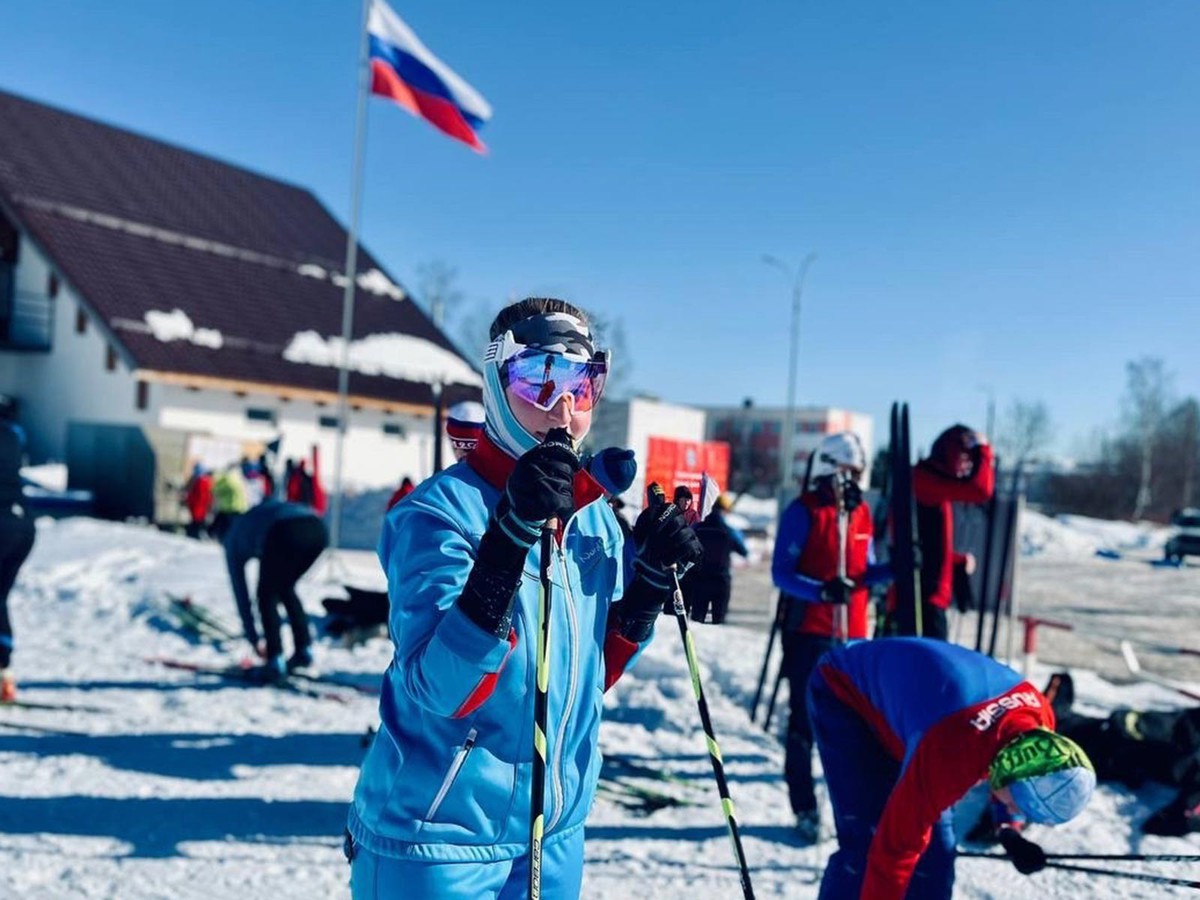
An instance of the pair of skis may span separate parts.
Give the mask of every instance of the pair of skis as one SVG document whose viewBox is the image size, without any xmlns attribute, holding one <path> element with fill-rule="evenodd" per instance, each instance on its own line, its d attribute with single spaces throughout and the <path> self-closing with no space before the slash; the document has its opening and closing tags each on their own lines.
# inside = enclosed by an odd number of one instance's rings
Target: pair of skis
<svg viewBox="0 0 1200 900">
<path fill-rule="evenodd" d="M 1024 466 L 1022 461 L 1013 471 L 1008 496 L 1002 496 L 998 488 L 986 508 L 987 521 L 982 564 L 980 599 L 976 629 L 975 650 L 995 657 L 997 650 L 1000 617 L 1006 610 L 1010 619 L 1009 629 L 1010 643 L 1013 632 L 1011 620 L 1016 614 L 1016 582 L 1019 552 L 1019 524 L 1024 505 Z M 986 641 L 984 636 L 989 613 L 991 618 L 990 633 Z M 1000 470 L 1000 462 L 998 458 L 995 463 L 997 474 Z M 1010 646 L 1006 655 L 1011 659 L 1012 655 Z"/>
</svg>

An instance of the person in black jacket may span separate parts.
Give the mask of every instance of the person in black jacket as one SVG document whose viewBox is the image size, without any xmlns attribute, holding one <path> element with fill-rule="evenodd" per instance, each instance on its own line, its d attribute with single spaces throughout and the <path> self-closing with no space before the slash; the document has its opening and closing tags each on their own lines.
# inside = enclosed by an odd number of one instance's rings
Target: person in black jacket
<svg viewBox="0 0 1200 900">
<path fill-rule="evenodd" d="M 0 394 L 0 702 L 13 702 L 16 698 L 16 684 L 9 671 L 14 642 L 8 610 L 8 596 L 14 584 L 18 572 L 33 547 L 35 536 L 35 526 L 25 512 L 20 477 L 20 467 L 24 449 L 24 431 L 15 423 L 16 404 L 12 398 Z"/>
<path fill-rule="evenodd" d="M 722 624 L 725 620 L 731 596 L 731 557 L 735 552 L 744 558 L 749 554 L 742 534 L 725 520 L 724 515 L 732 505 L 727 495 L 720 495 L 707 517 L 693 527 L 704 551 L 695 575 L 689 577 L 688 593 L 692 620 L 704 623 L 711 607 L 713 624 Z"/>
</svg>

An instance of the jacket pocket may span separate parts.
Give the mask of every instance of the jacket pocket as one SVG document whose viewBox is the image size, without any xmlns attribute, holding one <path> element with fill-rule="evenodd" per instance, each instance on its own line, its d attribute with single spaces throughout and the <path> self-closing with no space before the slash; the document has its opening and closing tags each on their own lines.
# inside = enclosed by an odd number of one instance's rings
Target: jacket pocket
<svg viewBox="0 0 1200 900">
<path fill-rule="evenodd" d="M 473 727 L 468 733 L 462 746 L 458 748 L 447 770 L 439 788 L 423 818 L 431 822 L 457 779 L 474 747 L 477 734 L 477 730 Z"/>
</svg>

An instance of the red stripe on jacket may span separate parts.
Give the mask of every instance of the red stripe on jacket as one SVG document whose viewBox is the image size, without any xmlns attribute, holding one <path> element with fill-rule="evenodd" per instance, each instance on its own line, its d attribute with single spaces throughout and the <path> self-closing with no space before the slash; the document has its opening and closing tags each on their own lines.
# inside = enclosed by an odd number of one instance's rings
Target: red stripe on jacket
<svg viewBox="0 0 1200 900">
<path fill-rule="evenodd" d="M 518 643 L 515 629 L 511 629 L 508 639 L 509 648 L 496 670 L 483 676 L 475 688 L 460 707 L 453 714 L 452 718 L 463 718 L 478 709 L 492 695 L 498 682 L 499 677 L 505 665 Z"/>
</svg>

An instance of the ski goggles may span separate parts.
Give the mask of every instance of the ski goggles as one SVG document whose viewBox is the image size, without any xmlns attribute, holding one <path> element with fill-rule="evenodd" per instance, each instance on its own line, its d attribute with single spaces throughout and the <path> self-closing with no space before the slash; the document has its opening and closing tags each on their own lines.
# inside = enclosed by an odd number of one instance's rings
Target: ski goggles
<svg viewBox="0 0 1200 900">
<path fill-rule="evenodd" d="M 597 352 L 591 359 L 577 359 L 565 355 L 527 347 L 499 364 L 502 384 L 521 399 L 544 411 L 550 411 L 564 395 L 571 393 L 575 412 L 591 411 L 601 397 L 607 377 L 608 351 Z"/>
</svg>

